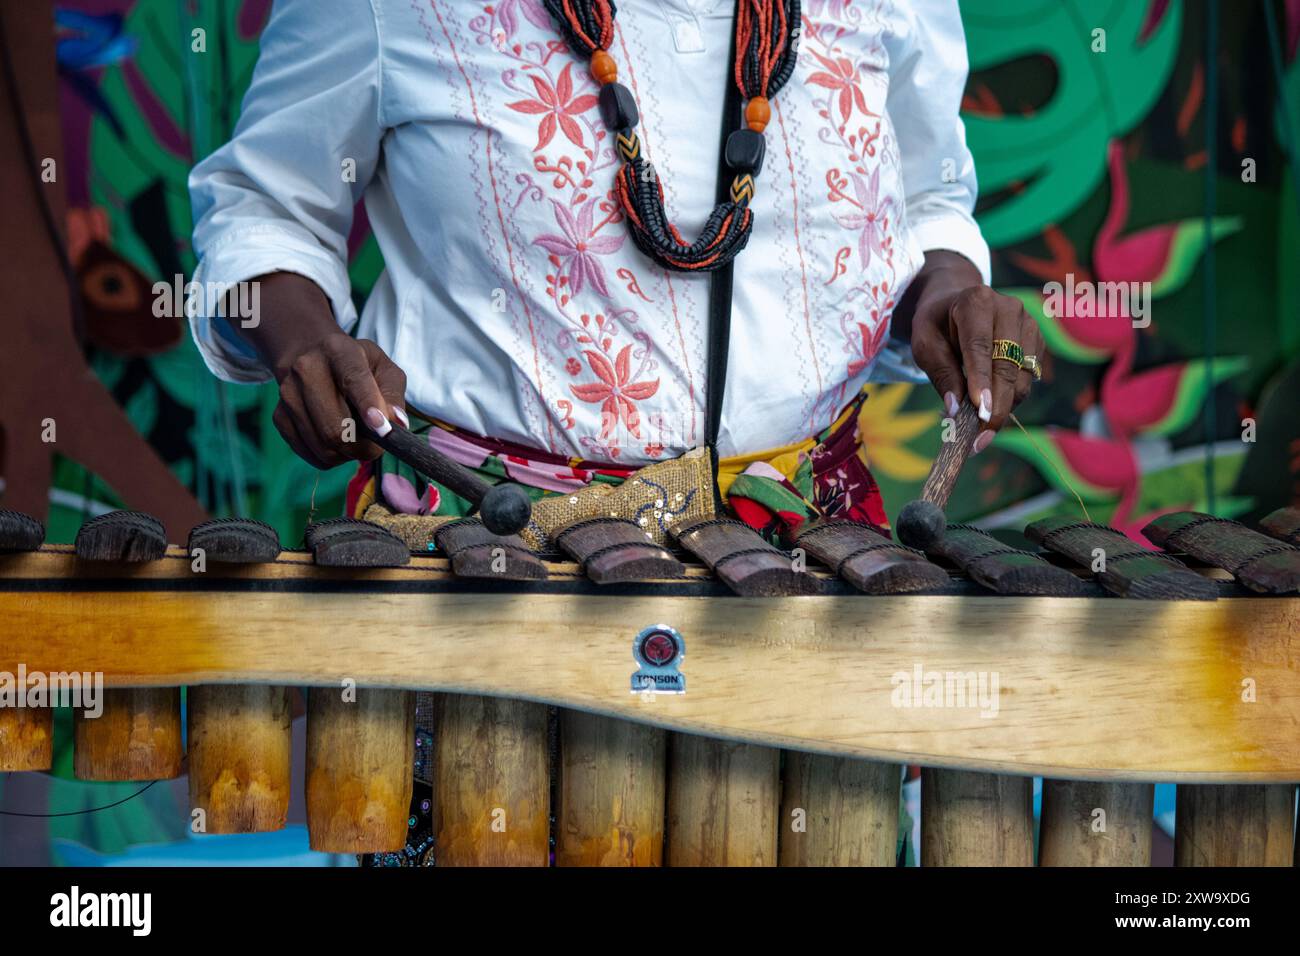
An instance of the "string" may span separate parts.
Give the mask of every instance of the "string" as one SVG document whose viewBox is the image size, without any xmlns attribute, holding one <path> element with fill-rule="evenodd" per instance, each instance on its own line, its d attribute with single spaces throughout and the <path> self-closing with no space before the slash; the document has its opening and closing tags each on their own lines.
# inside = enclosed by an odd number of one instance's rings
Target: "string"
<svg viewBox="0 0 1300 956">
<path fill-rule="evenodd" d="M 150 782 L 135 792 L 114 802 L 101 806 L 72 811 L 49 813 L 32 813 L 16 811 L 0 810 L 0 816 L 6 816 L 26 818 L 54 818 L 67 817 L 99 812 L 117 807 L 138 797 L 159 782 L 155 780 Z"/>
<path fill-rule="evenodd" d="M 320 471 L 316 471 L 313 487 L 310 498 L 309 505 L 309 511 L 307 523 L 310 524 L 314 522 L 316 511 L 316 505 L 315 500 L 321 474 Z"/>
<path fill-rule="evenodd" d="M 1073 495 L 1077 501 L 1084 517 L 1090 523 L 1092 520 L 1082 498 L 1071 483 L 1057 467 L 1055 463 L 1042 449 L 1031 434 L 1019 420 L 1014 413 L 1010 413 L 1009 418 L 1024 434 L 1040 457 L 1050 466 L 1058 478 Z"/>
</svg>

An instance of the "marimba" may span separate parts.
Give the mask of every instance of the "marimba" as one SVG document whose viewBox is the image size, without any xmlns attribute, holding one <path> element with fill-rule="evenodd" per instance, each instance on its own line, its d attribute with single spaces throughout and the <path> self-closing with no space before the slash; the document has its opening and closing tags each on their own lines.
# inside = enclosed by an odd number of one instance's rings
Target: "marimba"
<svg viewBox="0 0 1300 956">
<path fill-rule="evenodd" d="M 1300 511 L 1271 514 L 1259 530 L 1192 512 L 1162 516 L 1147 529 L 1154 552 L 1101 525 L 1048 519 L 1025 529 L 1034 549 L 1016 549 L 974 528 L 953 525 L 926 555 L 905 549 L 871 527 L 816 522 L 783 552 L 732 520 L 708 519 L 675 528 L 670 548 L 653 543 L 631 522 L 590 518 L 549 538 L 555 553 L 538 553 L 467 518 L 440 526 L 425 552 L 372 524 L 337 519 L 309 527 L 305 550 L 284 552 L 267 526 L 228 519 L 194 529 L 186 549 L 168 545 L 161 525 L 141 513 L 115 512 L 87 523 L 74 546 L 46 545 L 38 522 L 0 511 L 0 674 L 101 673 L 107 688 L 102 717 L 75 717 L 75 774 L 86 780 L 143 780 L 178 776 L 187 757 L 194 828 L 216 834 L 282 827 L 291 786 L 289 686 L 309 686 L 305 788 L 311 846 L 333 852 L 388 852 L 404 845 L 412 787 L 414 689 L 439 693 L 432 775 L 438 865 L 894 865 L 901 764 L 921 764 L 923 865 L 1148 865 L 1154 781 L 1178 783 L 1176 859 L 1180 865 L 1292 865 L 1300 731 Z M 50 767 L 51 710 L 0 707 L 0 771 Z M 1031 796 L 1032 776 L 1045 777 L 1037 862 Z M 182 753 L 180 686 L 188 686 L 188 755 Z M 645 672 L 676 674 L 662 694 Z"/>
</svg>

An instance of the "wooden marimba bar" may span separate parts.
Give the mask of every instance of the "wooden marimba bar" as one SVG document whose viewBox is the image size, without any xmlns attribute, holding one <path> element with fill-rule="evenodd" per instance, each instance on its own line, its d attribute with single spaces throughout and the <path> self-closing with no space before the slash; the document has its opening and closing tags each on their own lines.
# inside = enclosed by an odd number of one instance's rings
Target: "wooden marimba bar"
<svg viewBox="0 0 1300 956">
<path fill-rule="evenodd" d="M 169 548 L 142 519 L 111 518 L 71 549 L 0 528 L 0 673 L 101 672 L 107 687 L 102 716 L 75 718 L 74 770 L 81 779 L 138 780 L 177 777 L 188 760 L 192 815 L 205 833 L 259 832 L 284 826 L 291 787 L 289 686 L 309 686 L 304 779 L 311 847 L 332 852 L 389 852 L 405 845 L 412 788 L 415 689 L 438 691 L 432 764 L 438 865 L 895 865 L 902 764 L 922 764 L 922 865 L 1149 865 L 1154 781 L 1177 782 L 1176 862 L 1180 865 L 1294 865 L 1295 787 L 1300 775 L 1300 604 L 1295 525 L 1271 515 L 1263 545 L 1249 528 L 1170 515 L 1148 531 L 1166 550 L 1150 553 L 1097 526 L 1046 522 L 1027 529 L 1042 551 L 1014 551 L 971 529 L 953 528 L 928 557 L 904 550 L 866 529 L 832 524 L 811 528 L 798 543 L 813 560 L 808 571 L 724 521 L 677 529 L 680 555 L 633 537 L 616 522 L 557 536 L 568 561 L 534 554 L 467 521 L 438 532 L 439 556 L 413 556 L 370 525 L 329 521 L 308 536 L 309 552 L 251 555 L 248 522 L 207 530 L 207 570 L 195 572 L 195 547 Z M 0 771 L 49 769 L 52 755 L 50 709 L 0 707 Z M 631 675 L 665 672 L 687 680 L 683 694 L 633 692 Z M 1101 545 L 1111 565 L 1090 579 L 1069 563 Z M 646 631 L 683 640 L 686 655 L 657 670 L 672 641 L 634 645 Z M 1044 776 L 1038 859 L 1030 785 Z M 179 686 L 188 686 L 188 755 L 182 752 Z M 489 565 L 506 554 L 510 580 L 491 579 Z"/>
</svg>

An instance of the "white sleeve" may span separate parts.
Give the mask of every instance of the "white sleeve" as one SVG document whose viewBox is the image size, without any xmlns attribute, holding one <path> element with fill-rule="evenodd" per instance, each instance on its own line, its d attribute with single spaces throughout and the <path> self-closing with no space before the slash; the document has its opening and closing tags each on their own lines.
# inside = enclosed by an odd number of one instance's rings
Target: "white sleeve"
<svg viewBox="0 0 1300 956">
<path fill-rule="evenodd" d="M 329 298 L 339 325 L 347 331 L 357 322 L 347 270 L 347 240 L 355 207 L 377 166 L 383 132 L 378 24 L 369 0 L 277 0 L 261 38 L 259 59 L 232 139 L 197 165 L 188 178 L 195 223 L 193 242 L 199 261 L 193 280 L 205 293 L 190 317 L 192 334 L 210 370 L 227 381 L 258 382 L 271 377 L 256 355 L 216 314 L 214 291 L 276 270 L 297 273 L 315 282 Z"/>
<path fill-rule="evenodd" d="M 978 187 L 972 154 L 966 144 L 965 131 L 959 112 L 968 70 L 965 39 L 957 0 L 911 0 L 911 30 L 891 53 L 890 80 L 887 108 L 896 132 L 901 158 L 908 226 L 924 251 L 949 250 L 965 256 L 978 268 L 986 283 L 991 280 L 990 251 L 973 216 Z"/>
</svg>

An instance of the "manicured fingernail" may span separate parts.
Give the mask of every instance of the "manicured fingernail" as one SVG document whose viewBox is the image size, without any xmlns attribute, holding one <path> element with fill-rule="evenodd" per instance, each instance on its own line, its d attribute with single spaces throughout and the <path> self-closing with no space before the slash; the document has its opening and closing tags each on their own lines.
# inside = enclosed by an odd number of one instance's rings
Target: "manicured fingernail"
<svg viewBox="0 0 1300 956">
<path fill-rule="evenodd" d="M 958 401 L 956 395 L 950 391 L 944 394 L 944 402 L 949 416 L 955 417 L 958 411 L 959 407 Z"/>
<path fill-rule="evenodd" d="M 985 430 L 978 436 L 973 445 L 971 455 L 976 455 L 986 448 L 992 441 L 996 433 L 991 430 Z"/>
<path fill-rule="evenodd" d="M 980 392 L 980 403 L 978 415 L 981 421 L 988 422 L 991 420 L 991 412 L 992 400 L 991 391 L 986 388 Z"/>
<path fill-rule="evenodd" d="M 371 429 L 380 437 L 386 436 L 393 428 L 381 411 L 376 408 L 369 408 L 366 413 L 366 419 Z"/>
<path fill-rule="evenodd" d="M 400 407 L 394 406 L 392 410 L 393 414 L 401 423 L 405 427 L 409 429 L 409 419 L 404 410 Z"/>
</svg>

